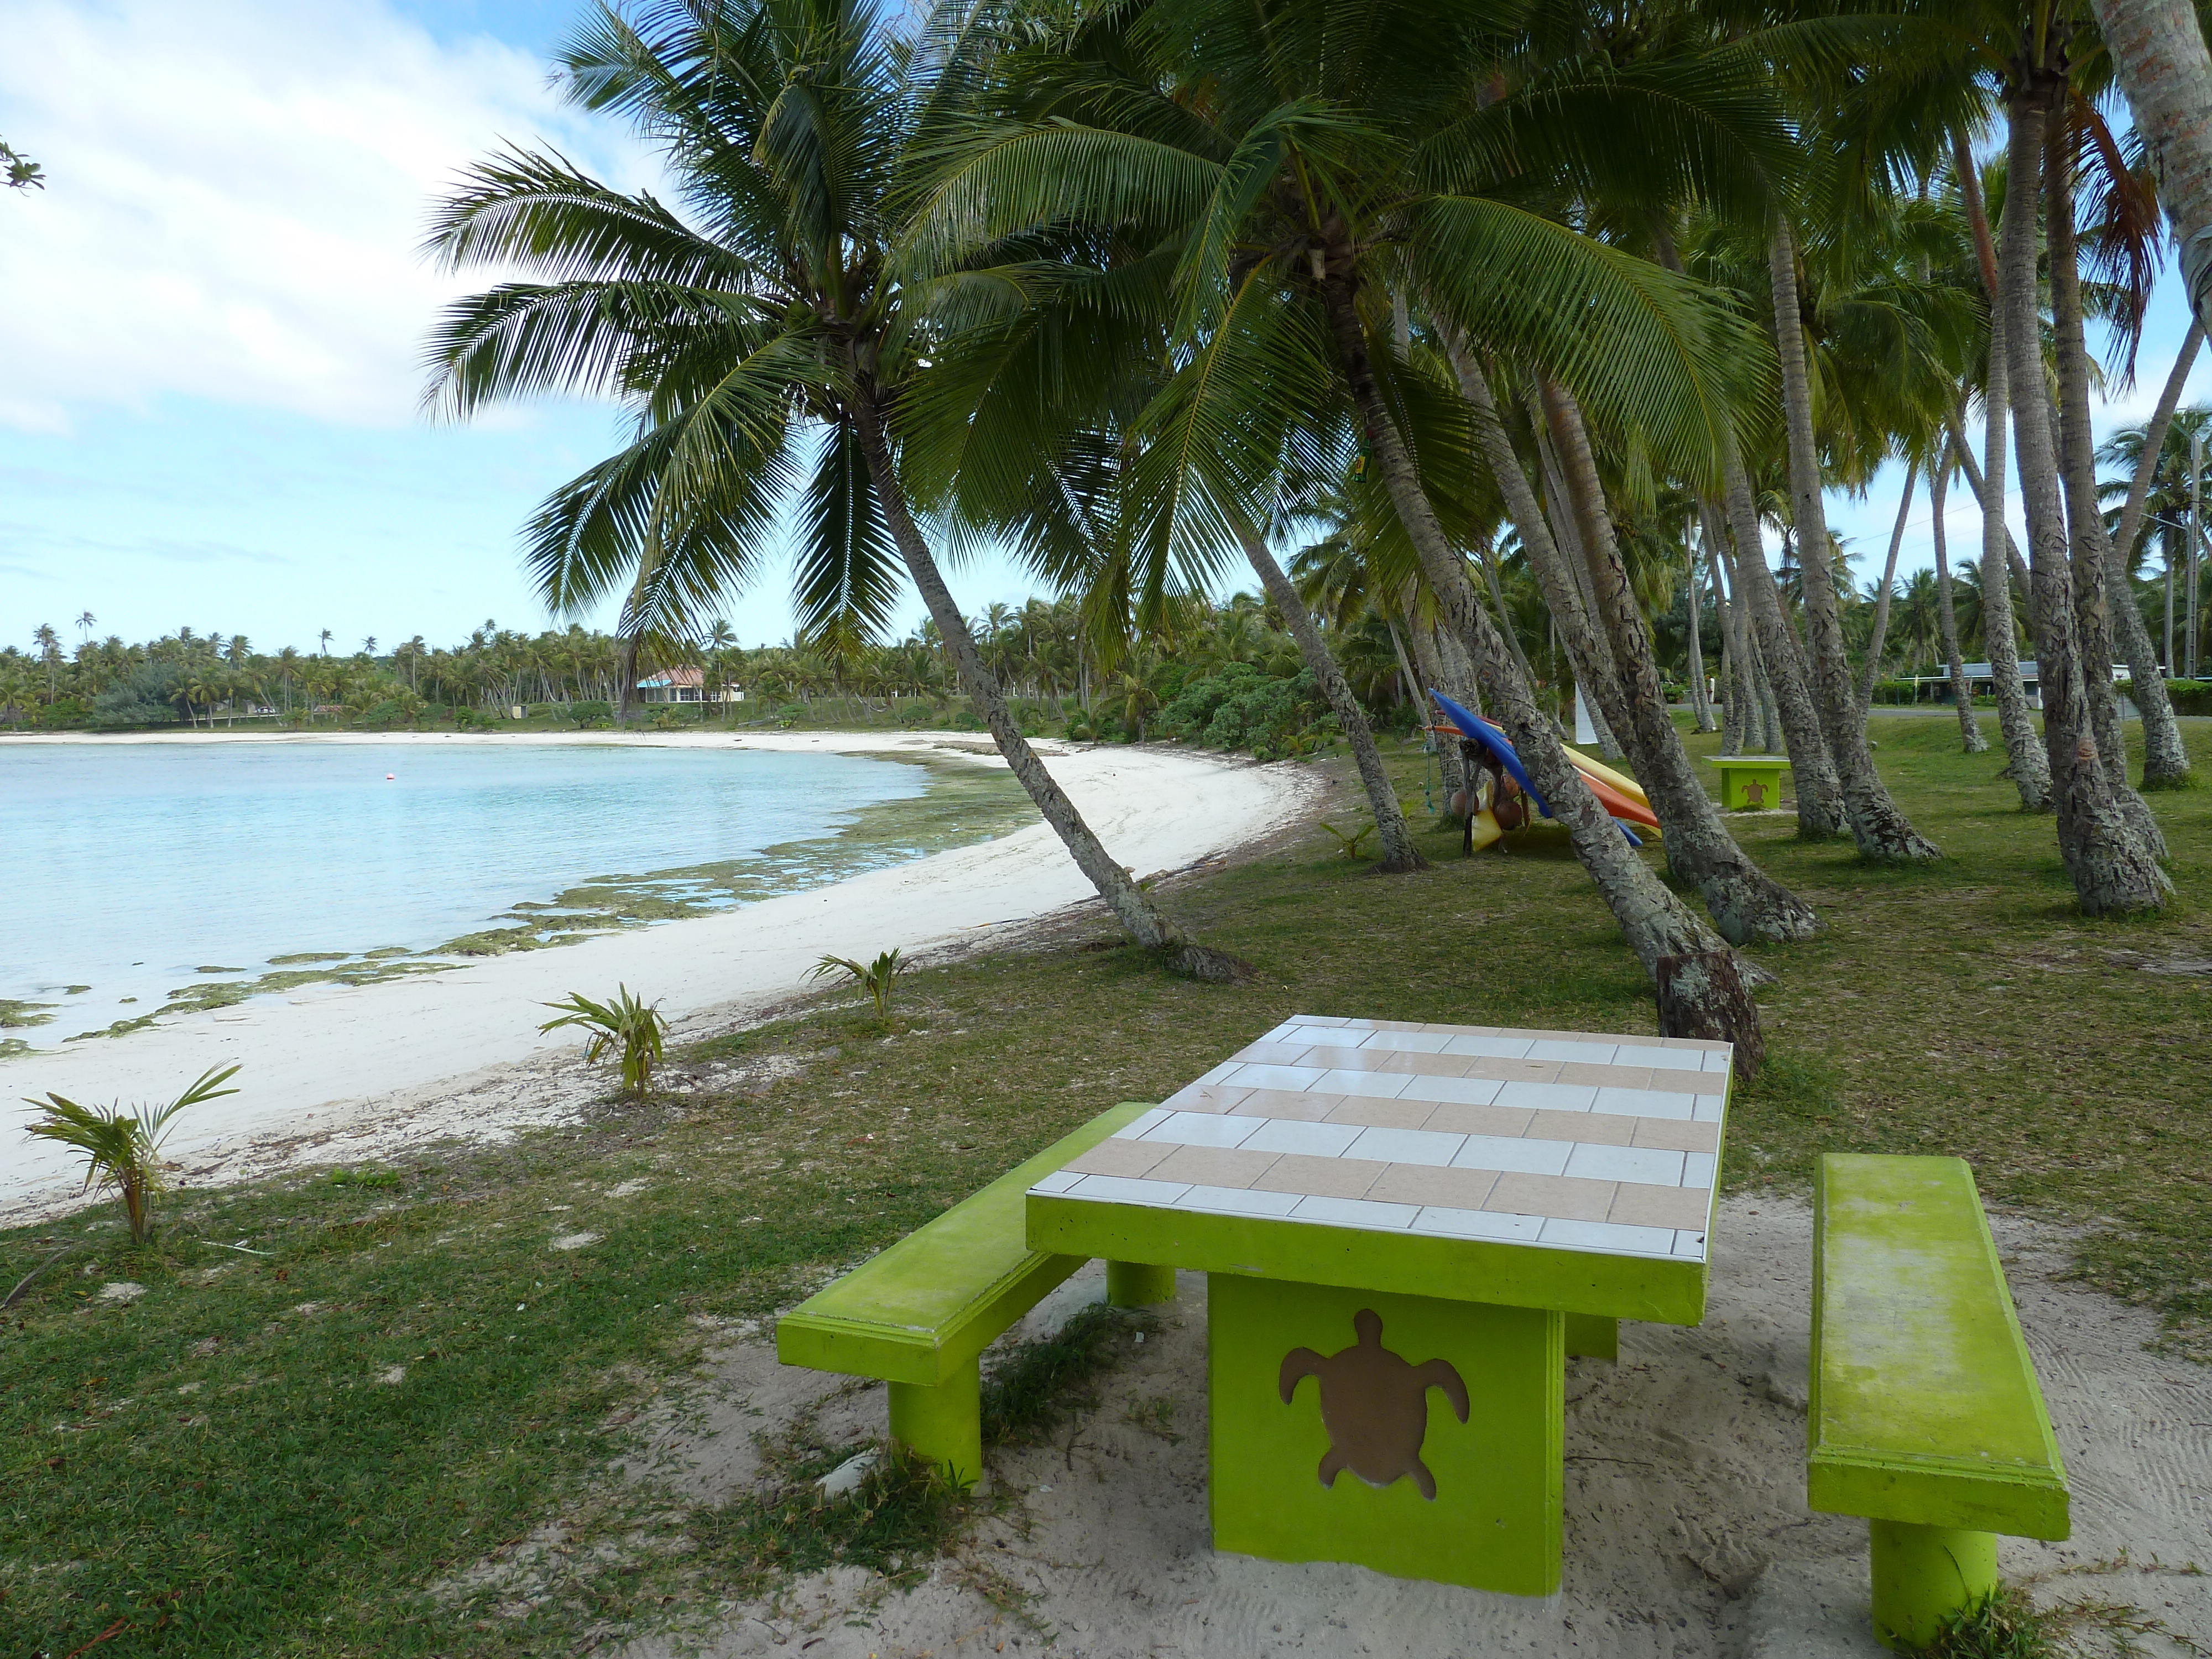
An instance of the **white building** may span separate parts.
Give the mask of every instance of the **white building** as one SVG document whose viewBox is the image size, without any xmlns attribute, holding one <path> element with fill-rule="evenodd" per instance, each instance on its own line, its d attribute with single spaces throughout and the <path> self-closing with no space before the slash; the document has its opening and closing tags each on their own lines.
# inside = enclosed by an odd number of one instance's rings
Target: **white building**
<svg viewBox="0 0 2212 1659">
<path fill-rule="evenodd" d="M 736 703 L 746 701 L 744 689 L 727 684 L 706 688 L 702 669 L 681 666 L 663 670 L 639 681 L 638 689 L 641 702 L 650 704 Z"/>
</svg>

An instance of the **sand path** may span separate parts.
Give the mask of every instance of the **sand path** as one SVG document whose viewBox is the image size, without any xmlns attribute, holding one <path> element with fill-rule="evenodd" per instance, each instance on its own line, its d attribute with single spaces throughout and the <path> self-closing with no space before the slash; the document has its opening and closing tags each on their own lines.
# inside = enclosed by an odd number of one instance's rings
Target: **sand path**
<svg viewBox="0 0 2212 1659">
<path fill-rule="evenodd" d="M 574 1033 L 539 1036 L 542 1005 L 580 988 L 598 996 L 624 982 L 682 1024 L 730 1017 L 792 996 L 823 952 L 860 957 L 981 941 L 994 926 L 1026 921 L 1094 896 L 1054 833 L 1042 822 L 997 840 L 951 850 L 730 912 L 599 938 L 556 950 L 492 958 L 432 976 L 356 988 L 324 985 L 171 1020 L 146 1031 L 0 1060 L 0 1221 L 27 1219 L 68 1203 L 76 1187 L 69 1156 L 20 1132 L 34 1114 L 18 1097 L 51 1090 L 80 1100 L 167 1100 L 207 1066 L 240 1062 L 240 1093 L 180 1118 L 166 1150 L 191 1185 L 257 1174 L 301 1155 L 368 1158 L 441 1134 L 496 1133 L 556 1119 L 604 1086 L 562 1062 L 578 1048 Z M 1305 769 L 1148 749 L 1040 747 L 1054 773 L 1115 855 L 1141 876 L 1182 867 L 1270 833 L 1321 787 Z M 986 740 L 898 733 L 697 733 L 602 740 L 828 752 L 956 751 L 975 765 L 1003 766 Z M 470 737 L 402 733 L 323 741 L 575 743 L 579 735 Z M 298 741 L 297 737 L 202 735 L 199 741 Z"/>
</svg>

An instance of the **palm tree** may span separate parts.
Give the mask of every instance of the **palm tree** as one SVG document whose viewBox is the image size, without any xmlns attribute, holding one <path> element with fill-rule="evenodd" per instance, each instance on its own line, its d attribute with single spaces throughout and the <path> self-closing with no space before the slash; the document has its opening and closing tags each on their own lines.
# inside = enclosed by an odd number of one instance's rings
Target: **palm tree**
<svg viewBox="0 0 2212 1659">
<path fill-rule="evenodd" d="M 333 637 L 333 631 L 327 628 L 319 630 L 319 638 L 323 655 L 327 656 L 329 646 Z"/>
<path fill-rule="evenodd" d="M 85 643 L 89 643 L 91 632 L 96 627 L 97 620 L 94 614 L 88 610 L 82 612 L 76 619 L 74 625 L 78 628 L 83 635 Z"/>
<path fill-rule="evenodd" d="M 2132 111 L 2136 128 L 2147 145 L 2153 173 L 2161 181 L 2160 200 L 2179 238 L 2185 288 L 2198 327 L 2212 329 L 2212 64 L 2197 9 L 2186 0 L 2091 0 L 2113 70 Z"/>
<path fill-rule="evenodd" d="M 782 507 L 795 501 L 803 532 L 794 576 L 803 632 L 866 636 L 888 616 L 902 562 L 1007 763 L 1131 937 L 1200 976 L 1226 977 L 1237 964 L 1192 942 L 1109 854 L 1019 732 L 910 510 L 902 469 L 914 383 L 930 352 L 925 284 L 902 280 L 890 262 L 891 191 L 930 90 L 927 69 L 894 42 L 868 0 L 659 0 L 631 17 L 599 4 L 561 56 L 566 95 L 584 108 L 626 117 L 663 153 L 690 218 L 649 195 L 618 193 L 551 155 L 510 150 L 476 167 L 441 206 L 430 246 L 449 268 L 516 264 L 545 280 L 507 283 L 451 307 L 431 345 L 432 401 L 461 416 L 496 398 L 563 389 L 623 396 L 637 412 L 636 440 L 550 497 L 526 529 L 530 565 L 549 604 L 574 612 L 622 587 L 626 641 L 650 629 L 688 633 L 694 612 L 747 578 L 780 544 Z"/>
</svg>

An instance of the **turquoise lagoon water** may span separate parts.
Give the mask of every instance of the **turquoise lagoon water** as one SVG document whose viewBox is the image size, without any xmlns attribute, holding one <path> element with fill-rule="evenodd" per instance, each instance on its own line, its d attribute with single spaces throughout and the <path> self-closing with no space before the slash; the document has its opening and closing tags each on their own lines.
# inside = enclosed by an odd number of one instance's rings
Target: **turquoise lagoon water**
<svg viewBox="0 0 2212 1659">
<path fill-rule="evenodd" d="M 869 805 L 921 796 L 932 781 L 924 767 L 844 756 L 590 745 L 85 743 L 0 747 L 0 846 L 8 882 L 0 999 L 47 1004 L 39 1024 L 0 1006 L 0 1038 L 43 1047 L 155 1012 L 184 987 L 254 984 L 276 958 L 313 951 L 345 959 L 277 969 L 374 975 L 428 966 L 409 958 L 488 927 L 511 927 L 582 882 L 623 877 L 615 891 L 650 915 L 724 906 L 753 892 L 806 884 L 849 870 L 811 856 Z M 883 848 L 860 861 L 878 863 L 921 849 Z"/>
</svg>

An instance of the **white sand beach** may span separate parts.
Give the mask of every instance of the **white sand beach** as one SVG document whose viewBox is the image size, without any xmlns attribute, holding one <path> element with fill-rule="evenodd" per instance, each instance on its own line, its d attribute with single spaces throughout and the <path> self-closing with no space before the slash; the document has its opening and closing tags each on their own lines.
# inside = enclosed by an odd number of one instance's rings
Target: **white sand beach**
<svg viewBox="0 0 2212 1659">
<path fill-rule="evenodd" d="M 476 961 L 449 972 L 363 987 L 319 985 L 211 1012 L 173 1017 L 149 1030 L 1 1060 L 0 1221 L 27 1220 L 74 1201 L 73 1159 L 21 1131 L 34 1113 L 19 1097 L 52 1091 L 79 1100 L 166 1101 L 208 1066 L 240 1063 L 239 1093 L 179 1118 L 166 1149 L 187 1185 L 242 1177 L 297 1158 L 368 1158 L 440 1135 L 495 1133 L 556 1119 L 605 1086 L 565 1060 L 580 1048 L 574 1032 L 539 1035 L 544 1004 L 577 990 L 601 996 L 621 982 L 660 1006 L 681 1031 L 793 997 L 818 957 L 957 947 L 1094 896 L 1050 828 L 1039 823 L 1009 835 L 715 915 L 591 939 L 568 947 Z M 1052 770 L 1115 856 L 1141 877 L 1182 868 L 1261 837 L 1283 824 L 1321 786 L 1305 769 L 1146 748 L 1039 746 Z M 609 742 L 855 753 L 898 751 L 959 755 L 966 764 L 1004 766 L 986 737 L 939 733 L 699 732 L 326 735 L 305 741 L 436 744 Z M 295 733 L 199 733 L 137 738 L 138 742 L 301 742 Z"/>
</svg>

